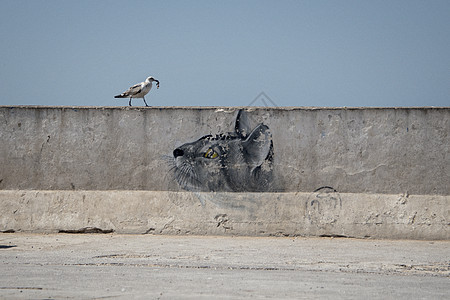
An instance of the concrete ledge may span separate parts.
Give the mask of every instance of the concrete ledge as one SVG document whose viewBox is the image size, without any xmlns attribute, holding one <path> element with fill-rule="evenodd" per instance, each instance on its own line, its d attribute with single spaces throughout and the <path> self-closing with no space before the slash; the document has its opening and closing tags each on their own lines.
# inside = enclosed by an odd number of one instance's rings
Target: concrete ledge
<svg viewBox="0 0 450 300">
<path fill-rule="evenodd" d="M 220 135 L 235 131 L 240 107 L 154 107 L 150 108 L 134 107 L 72 107 L 0 106 L 0 190 L 120 190 L 183 191 L 184 186 L 171 177 L 175 160 L 173 151 L 206 135 Z M 270 128 L 273 144 L 273 158 L 270 185 L 265 191 L 278 192 L 309 192 L 323 186 L 330 186 L 344 193 L 363 193 L 439 195 L 450 195 L 448 154 L 450 147 L 450 108 L 260 108 L 248 107 L 242 109 L 246 112 L 247 120 L 248 130 L 254 130 L 260 123 Z M 211 186 L 203 180 L 201 191 L 255 192 L 263 189 Z M 225 182 L 223 176 L 204 176 L 217 183 Z M 236 169 L 229 162 L 228 169 Z M 204 168 L 202 173 L 214 168 Z"/>
<path fill-rule="evenodd" d="M 31 232 L 108 232 L 127 233 L 224 235 L 269 236 L 339 236 L 363 238 L 410 239 L 450 239 L 450 196 L 432 195 L 411 195 L 339 193 L 330 190 L 311 193 L 203 193 L 156 191 L 129 191 L 1 190 L 0 195 L 0 231 Z"/>
</svg>

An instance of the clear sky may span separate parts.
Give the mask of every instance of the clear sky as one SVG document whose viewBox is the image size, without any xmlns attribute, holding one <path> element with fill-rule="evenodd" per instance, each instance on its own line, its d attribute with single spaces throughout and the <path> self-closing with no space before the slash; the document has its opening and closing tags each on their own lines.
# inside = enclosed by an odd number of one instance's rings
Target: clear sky
<svg viewBox="0 0 450 300">
<path fill-rule="evenodd" d="M 374 0 L 242 1 L 106 1 L 0 0 L 0 105 L 58 105 L 127 106 L 128 99 L 116 99 L 112 97 L 151 75 L 160 80 L 162 86 L 158 90 L 154 87 L 146 97 L 148 104 L 156 106 L 246 106 L 261 92 L 265 92 L 278 106 L 376 106 L 450 106 L 450 0 L 417 0 Z M 133 105 L 143 105 L 142 99 L 135 99 Z"/>
</svg>

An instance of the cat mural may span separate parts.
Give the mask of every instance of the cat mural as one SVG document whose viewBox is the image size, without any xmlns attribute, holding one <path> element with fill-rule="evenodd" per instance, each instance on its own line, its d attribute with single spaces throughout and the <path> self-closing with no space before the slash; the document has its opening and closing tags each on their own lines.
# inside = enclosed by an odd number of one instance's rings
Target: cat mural
<svg viewBox="0 0 450 300">
<path fill-rule="evenodd" d="M 239 110 L 236 119 L 234 132 L 212 136 L 206 135 L 195 141 L 181 145 L 173 151 L 172 171 L 175 179 L 181 188 L 189 191 L 202 192 L 261 192 L 270 190 L 273 173 L 273 142 L 269 127 L 261 123 L 252 129 L 247 114 L 244 110 Z"/>
</svg>

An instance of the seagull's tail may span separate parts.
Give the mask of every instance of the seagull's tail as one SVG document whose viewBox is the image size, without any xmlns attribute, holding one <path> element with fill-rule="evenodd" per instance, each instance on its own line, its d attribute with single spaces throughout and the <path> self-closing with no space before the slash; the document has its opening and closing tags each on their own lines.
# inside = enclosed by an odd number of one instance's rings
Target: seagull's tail
<svg viewBox="0 0 450 300">
<path fill-rule="evenodd" d="M 114 98 L 124 98 L 128 97 L 123 94 L 118 95 L 114 96 Z"/>
</svg>

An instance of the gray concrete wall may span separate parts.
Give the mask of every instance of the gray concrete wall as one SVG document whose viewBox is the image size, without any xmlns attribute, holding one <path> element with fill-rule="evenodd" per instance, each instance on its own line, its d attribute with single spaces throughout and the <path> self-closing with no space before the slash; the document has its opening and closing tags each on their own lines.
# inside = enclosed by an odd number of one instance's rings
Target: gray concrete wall
<svg viewBox="0 0 450 300">
<path fill-rule="evenodd" d="M 450 239 L 449 220 L 450 197 L 435 195 L 403 195 L 312 192 L 312 193 L 201 193 L 156 191 L 11 191 L 0 191 L 1 214 L 0 227 L 1 231 L 44 232 L 106 232 L 145 234 L 170 234 L 272 236 L 330 236 L 364 238 L 422 239 Z"/>
<path fill-rule="evenodd" d="M 213 214 L 226 215 L 230 224 L 234 222 L 232 234 L 295 234 L 427 238 L 449 238 L 450 192 L 450 108 L 357 108 L 353 109 L 305 108 L 245 108 L 248 130 L 269 129 L 258 136 L 262 148 L 272 142 L 271 157 L 249 151 L 242 160 L 270 172 L 270 176 L 257 176 L 256 187 L 263 179 L 270 182 L 264 193 L 251 188 L 247 191 L 230 188 L 231 184 L 221 183 L 241 175 L 222 174 L 223 169 L 236 167 L 226 166 L 217 171 L 205 158 L 201 163 L 213 172 L 207 174 L 208 180 L 218 182 L 208 187 L 215 193 L 182 185 L 184 179 L 174 175 L 175 162 L 173 152 L 208 134 L 215 135 L 234 131 L 239 108 L 191 108 L 65 107 L 4 107 L 0 108 L 0 207 L 2 213 L 1 230 L 50 231 L 97 226 L 110 228 L 119 232 L 133 232 L 134 225 L 128 226 L 126 221 L 117 221 L 114 225 L 106 226 L 118 211 L 126 211 L 127 202 L 142 201 L 146 215 L 160 218 L 158 225 L 149 225 L 152 221 L 147 218 L 138 231 L 148 231 L 150 227 L 164 226 L 167 219 L 179 224 L 181 233 L 217 233 L 223 222 L 210 215 L 203 220 L 199 212 L 209 205 L 220 207 Z M 170 202 L 158 202 L 158 214 L 131 191 L 141 190 L 165 200 L 168 196 L 177 203 L 193 197 L 198 200 L 181 205 L 192 219 L 187 222 L 185 212 L 171 210 Z M 69 208 L 71 218 L 60 204 L 75 207 L 88 191 L 104 191 L 90 200 L 101 205 L 74 211 Z M 46 224 L 15 222 L 31 218 L 33 211 L 27 206 L 43 208 L 36 201 L 47 203 Z M 412 210 L 397 210 L 399 197 L 414 202 Z M 35 191 L 44 191 L 48 197 L 30 197 Z M 102 211 L 102 205 L 113 206 L 114 210 Z M 419 218 L 426 231 L 414 225 Z M 287 204 L 278 204 L 279 199 L 290 199 Z M 245 145 L 247 136 L 242 136 L 239 145 Z M 298 215 L 286 213 L 296 207 Z M 18 218 L 18 211 L 29 213 Z M 313 217 L 308 211 L 308 204 L 313 211 Z M 92 217 L 97 209 L 99 218 Z M 129 211 L 130 217 L 138 211 Z M 273 228 L 268 225 L 274 223 L 279 224 Z M 303 194 L 300 199 L 291 197 Z M 349 225 L 343 229 L 341 222 Z M 313 192 L 324 186 L 328 188 Z M 124 195 L 131 192 L 129 199 Z"/>
<path fill-rule="evenodd" d="M 168 177 L 173 150 L 180 145 L 193 141 L 204 135 L 224 133 L 234 130 L 234 123 L 238 108 L 161 108 L 141 109 L 137 108 L 29 107 L 0 107 L 0 189 L 101 190 L 173 190 L 178 188 Z M 450 195 L 450 150 L 450 108 L 364 109 L 300 109 L 252 108 L 248 113 L 252 124 L 264 123 L 269 127 L 272 134 L 274 148 L 274 172 L 275 188 L 286 192 L 313 191 L 322 186 L 331 186 L 340 192 L 357 193 L 397 193 Z"/>
</svg>

